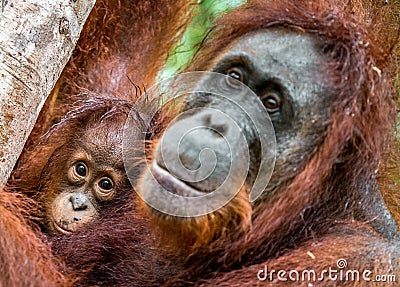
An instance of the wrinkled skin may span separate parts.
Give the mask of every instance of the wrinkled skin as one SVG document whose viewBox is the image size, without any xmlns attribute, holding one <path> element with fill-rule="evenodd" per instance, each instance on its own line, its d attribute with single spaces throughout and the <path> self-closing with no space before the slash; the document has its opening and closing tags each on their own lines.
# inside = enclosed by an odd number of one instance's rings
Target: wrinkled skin
<svg viewBox="0 0 400 287">
<path fill-rule="evenodd" d="M 328 86 L 324 84 L 323 79 L 328 73 L 324 70 L 325 60 L 318 50 L 318 41 L 311 36 L 284 29 L 273 29 L 246 35 L 230 45 L 216 57 L 209 67 L 211 71 L 228 75 L 224 83 L 218 83 L 236 103 L 244 103 L 247 95 L 237 91 L 237 80 L 241 81 L 255 92 L 264 105 L 272 121 L 275 130 L 277 145 L 277 161 L 271 183 L 263 194 L 263 198 L 271 196 L 293 178 L 307 160 L 309 147 L 320 144 L 320 135 L 324 130 L 329 108 L 334 98 Z M 173 154 L 182 128 L 189 130 L 199 126 L 204 127 L 188 134 L 180 142 L 179 159 L 186 168 L 195 172 L 200 167 L 199 154 L 206 147 L 217 153 L 217 165 L 211 174 L 203 180 L 204 175 L 193 172 L 187 185 L 183 181 L 175 191 L 170 188 L 171 192 L 188 196 L 196 196 L 213 191 L 220 185 L 229 172 L 230 164 L 230 156 L 226 157 L 232 151 L 244 151 L 239 145 L 231 140 L 226 143 L 223 136 L 227 136 L 234 128 L 233 124 L 237 123 L 245 135 L 251 156 L 250 171 L 247 181 L 248 189 L 254 181 L 261 156 L 259 148 L 259 140 L 250 119 L 227 101 L 210 94 L 194 93 L 187 98 L 185 110 L 196 109 L 191 114 L 185 115 L 167 130 L 162 139 L 162 153 L 161 146 L 156 150 L 152 173 L 155 178 L 162 172 L 164 185 L 168 185 L 168 180 L 175 182 L 183 176 L 179 162 L 175 163 L 169 154 Z M 153 183 L 153 178 L 149 173 L 144 176 L 141 189 L 150 190 L 157 196 L 158 185 Z M 201 107 L 210 107 L 219 110 L 233 118 L 233 122 L 223 118 L 217 113 L 202 111 Z M 161 169 L 165 169 L 168 164 L 169 178 Z M 216 131 L 221 131 L 221 135 L 216 135 Z M 300 167 L 294 170 L 291 166 Z"/>
</svg>

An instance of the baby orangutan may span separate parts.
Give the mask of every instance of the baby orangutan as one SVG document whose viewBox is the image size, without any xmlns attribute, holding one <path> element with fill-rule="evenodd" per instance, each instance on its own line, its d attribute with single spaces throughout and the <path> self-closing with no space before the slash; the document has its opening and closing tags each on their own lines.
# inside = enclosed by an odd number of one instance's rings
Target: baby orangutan
<svg viewBox="0 0 400 287">
<path fill-rule="evenodd" d="M 125 202 L 132 190 L 131 186 L 125 174 L 122 156 L 122 137 L 124 124 L 131 107 L 128 103 L 117 99 L 95 98 L 84 102 L 80 102 L 78 107 L 66 114 L 60 122 L 55 125 L 47 132 L 43 141 L 23 158 L 20 163 L 21 167 L 17 169 L 12 182 L 12 187 L 33 198 L 38 205 L 38 213 L 35 218 L 43 232 L 52 234 L 57 231 L 63 234 L 68 234 L 75 231 L 101 217 L 103 212 L 111 208 L 117 208 Z"/>
</svg>

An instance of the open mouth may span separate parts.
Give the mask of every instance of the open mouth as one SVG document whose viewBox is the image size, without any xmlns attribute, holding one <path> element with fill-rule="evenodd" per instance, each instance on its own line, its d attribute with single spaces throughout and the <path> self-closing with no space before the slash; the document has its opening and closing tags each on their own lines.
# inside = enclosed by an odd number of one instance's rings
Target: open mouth
<svg viewBox="0 0 400 287">
<path fill-rule="evenodd" d="M 186 183 L 175 177 L 157 163 L 156 160 L 153 160 L 151 166 L 151 172 L 153 176 L 160 185 L 166 190 L 174 194 L 185 197 L 196 197 L 203 196 L 208 193 L 206 193 L 190 186 Z"/>
<path fill-rule="evenodd" d="M 59 225 L 56 221 L 56 220 L 53 219 L 53 224 L 56 231 L 60 233 L 65 235 L 69 235 L 73 233 L 72 232 L 68 230 L 67 230 Z"/>
</svg>

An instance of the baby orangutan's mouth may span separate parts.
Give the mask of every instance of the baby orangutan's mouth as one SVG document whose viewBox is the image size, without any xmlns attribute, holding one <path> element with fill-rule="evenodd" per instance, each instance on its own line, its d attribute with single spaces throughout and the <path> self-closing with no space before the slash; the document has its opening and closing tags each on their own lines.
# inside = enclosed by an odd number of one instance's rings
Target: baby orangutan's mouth
<svg viewBox="0 0 400 287">
<path fill-rule="evenodd" d="M 53 219 L 53 225 L 56 231 L 60 233 L 65 235 L 69 235 L 73 232 L 68 230 L 64 227 L 61 226 L 68 226 L 68 223 L 61 221 L 61 219 L 58 223 L 57 221 Z"/>
<path fill-rule="evenodd" d="M 158 164 L 156 160 L 152 160 L 151 172 L 153 176 L 160 185 L 166 190 L 174 194 L 185 197 L 194 197 L 203 196 L 207 193 L 189 186 L 187 183 L 181 180 L 170 174 L 167 170 L 163 168 Z"/>
</svg>

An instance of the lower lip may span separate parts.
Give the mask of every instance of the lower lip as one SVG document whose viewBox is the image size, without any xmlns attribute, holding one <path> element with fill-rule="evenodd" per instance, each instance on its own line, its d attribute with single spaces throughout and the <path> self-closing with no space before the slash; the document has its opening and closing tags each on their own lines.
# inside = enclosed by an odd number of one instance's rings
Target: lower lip
<svg viewBox="0 0 400 287">
<path fill-rule="evenodd" d="M 156 180 L 162 187 L 170 192 L 180 196 L 189 197 L 193 197 L 204 196 L 206 193 L 193 188 L 187 185 L 187 184 L 173 176 L 167 171 L 158 165 L 158 164 L 154 159 L 151 166 L 151 172 L 153 176 Z"/>
<path fill-rule="evenodd" d="M 69 235 L 73 233 L 72 232 L 64 229 L 58 225 L 54 220 L 53 223 L 53 224 L 56 230 L 60 233 L 65 235 Z"/>
</svg>

